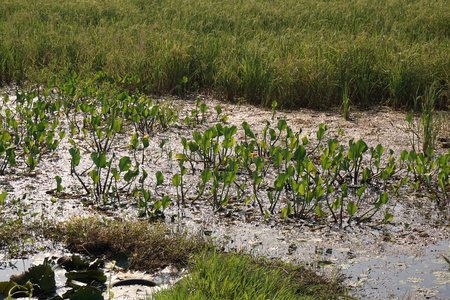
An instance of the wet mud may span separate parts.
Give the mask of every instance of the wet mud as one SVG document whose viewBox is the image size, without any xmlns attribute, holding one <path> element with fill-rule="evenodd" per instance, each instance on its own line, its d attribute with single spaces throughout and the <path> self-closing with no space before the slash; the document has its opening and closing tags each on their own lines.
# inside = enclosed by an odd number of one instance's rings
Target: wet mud
<svg viewBox="0 0 450 300">
<path fill-rule="evenodd" d="M 171 206 L 166 212 L 166 221 L 176 226 L 211 237 L 228 250 L 242 250 L 258 256 L 279 258 L 286 261 L 305 264 L 330 277 L 342 272 L 346 278 L 345 282 L 350 288 L 349 293 L 362 299 L 450 299 L 450 267 L 443 257 L 450 258 L 450 226 L 448 220 L 448 210 L 439 211 L 431 199 L 422 195 L 407 192 L 389 202 L 385 210 L 393 212 L 394 218 L 386 224 L 380 222 L 381 211 L 369 222 L 340 227 L 333 223 L 312 219 L 300 220 L 282 219 L 275 216 L 264 218 L 260 215 L 257 207 L 251 204 L 231 203 L 222 210 L 216 212 L 206 203 L 189 203 L 181 209 Z M 192 131 L 202 131 L 219 121 L 212 109 L 219 104 L 228 117 L 227 126 L 236 125 L 239 129 L 237 136 L 243 138 L 240 125 L 244 121 L 248 122 L 254 132 L 261 132 L 267 121 L 274 123 L 280 118 L 285 118 L 290 126 L 302 128 L 302 135 L 314 140 L 315 132 L 321 122 L 328 126 L 328 135 L 343 141 L 362 138 L 371 147 L 380 143 L 387 149 L 392 149 L 397 153 L 411 148 L 404 112 L 397 112 L 385 107 L 375 107 L 365 111 L 352 110 L 350 121 L 345 121 L 340 112 L 333 110 L 321 112 L 303 109 L 296 111 L 278 111 L 275 115 L 270 111 L 243 104 L 228 104 L 199 95 L 210 108 L 206 115 L 208 122 L 191 129 L 181 125 L 151 137 L 143 166 L 148 172 L 148 186 L 155 186 L 155 173 L 160 170 L 168 180 L 178 171 L 176 160 L 167 153 L 181 153 L 180 137 L 192 137 Z M 124 199 L 119 205 L 98 206 L 85 194 L 76 178 L 71 175 L 69 150 L 70 146 L 67 138 L 61 141 L 58 151 L 42 158 L 36 170 L 25 176 L 25 165 L 21 161 L 12 171 L 0 176 L 0 191 L 8 191 L 10 199 L 21 199 L 18 204 L 30 212 L 38 212 L 38 218 L 63 222 L 74 216 L 85 217 L 99 214 L 106 218 L 129 219 L 138 218 L 137 204 Z M 139 297 L 148 292 L 145 288 L 120 286 L 114 291 L 115 299 L 131 299 L 126 296 Z M 131 127 L 115 142 L 114 151 L 120 155 L 130 155 L 128 147 L 132 133 Z M 195 100 L 168 99 L 179 111 L 180 120 L 194 108 Z M 41 253 L 56 251 L 52 244 L 42 241 L 26 247 Z M 63 193 L 55 194 L 55 175 L 62 177 Z M 175 188 L 166 181 L 161 188 L 165 194 L 176 195 Z M 4 213 L 16 214 L 17 205 L 6 209 Z M 443 123 L 443 136 L 450 132 L 448 123 Z M 88 169 L 88 160 L 83 160 L 79 169 Z M 9 272 L 0 272 L 0 281 L 5 281 Z M 16 261 L 16 265 L 28 266 L 29 261 L 21 263 Z M 438 150 L 444 153 L 448 150 L 440 145 Z M 29 214 L 23 218 L 30 221 L 34 218 Z M 1 260 L 7 262 L 0 252 Z"/>
</svg>

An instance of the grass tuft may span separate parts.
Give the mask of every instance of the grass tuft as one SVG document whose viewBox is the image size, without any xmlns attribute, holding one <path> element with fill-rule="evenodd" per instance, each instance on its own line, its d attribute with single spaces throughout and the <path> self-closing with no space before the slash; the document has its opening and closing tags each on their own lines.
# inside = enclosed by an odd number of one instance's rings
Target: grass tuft
<svg viewBox="0 0 450 300">
<path fill-rule="evenodd" d="M 196 257 L 194 264 L 189 274 L 172 289 L 162 291 L 155 295 L 155 299 L 284 299 L 336 299 L 344 295 L 344 289 L 335 282 L 331 282 L 300 266 L 291 266 L 276 262 L 253 258 L 241 253 L 220 254 L 216 252 L 209 252 Z"/>
<path fill-rule="evenodd" d="M 46 229 L 47 238 L 64 242 L 70 251 L 86 253 L 92 255 L 102 255 L 107 259 L 124 252 L 131 260 L 130 269 L 149 271 L 155 271 L 170 265 L 176 265 L 188 269 L 190 273 L 171 289 L 162 291 L 152 296 L 156 299 L 334 299 L 347 297 L 345 288 L 340 284 L 341 278 L 329 280 L 302 266 L 295 266 L 277 261 L 271 261 L 263 259 L 257 259 L 242 253 L 221 253 L 216 247 L 204 239 L 197 236 L 189 235 L 185 232 L 180 232 L 165 224 L 151 224 L 147 222 L 125 221 L 106 221 L 99 218 L 74 218 L 67 222 L 58 224 Z"/>
<path fill-rule="evenodd" d="M 165 267 L 171 264 L 182 266 L 186 265 L 192 253 L 200 252 L 213 246 L 200 237 L 189 236 L 186 232 L 180 232 L 167 225 L 161 224 L 150 224 L 147 222 L 137 222 L 107 221 L 96 218 L 81 219 L 79 218 L 73 218 L 69 222 L 57 224 L 55 228 L 51 230 L 53 239 L 64 242 L 70 251 L 78 252 L 93 255 L 102 255 L 107 259 L 113 257 L 118 254 L 124 253 L 131 259 L 130 268 L 137 270 L 157 270 Z"/>
</svg>

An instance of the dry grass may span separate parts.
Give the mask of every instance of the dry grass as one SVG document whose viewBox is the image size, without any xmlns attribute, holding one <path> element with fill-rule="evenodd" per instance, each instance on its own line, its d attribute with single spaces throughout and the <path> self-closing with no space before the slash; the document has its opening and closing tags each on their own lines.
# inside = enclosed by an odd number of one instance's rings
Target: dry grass
<svg viewBox="0 0 450 300">
<path fill-rule="evenodd" d="M 174 227 L 163 224 L 153 224 L 143 221 L 137 221 L 133 222 L 127 221 L 122 222 L 118 221 L 105 221 L 98 218 L 90 218 L 86 219 L 74 218 L 68 222 L 57 224 L 53 229 L 48 237 L 64 242 L 70 251 L 84 253 L 98 256 L 101 255 L 108 259 L 120 253 L 124 253 L 131 259 L 130 268 L 137 270 L 155 270 L 163 268 L 171 264 L 179 265 L 184 265 L 188 262 L 190 255 L 204 250 L 213 246 L 201 237 L 188 235 L 188 233 L 174 229 Z"/>
</svg>

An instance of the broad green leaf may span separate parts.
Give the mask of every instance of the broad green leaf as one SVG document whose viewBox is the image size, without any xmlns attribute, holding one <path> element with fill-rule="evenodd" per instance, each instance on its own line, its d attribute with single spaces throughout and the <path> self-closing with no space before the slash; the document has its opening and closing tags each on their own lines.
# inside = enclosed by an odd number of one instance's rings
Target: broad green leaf
<svg viewBox="0 0 450 300">
<path fill-rule="evenodd" d="M 334 152 L 339 145 L 339 141 L 335 139 L 328 139 L 327 143 L 329 148 L 329 152 L 332 153 Z"/>
<path fill-rule="evenodd" d="M 323 217 L 325 214 L 322 210 L 320 205 L 317 205 L 316 207 L 316 211 L 315 209 L 317 215 L 320 217 Z"/>
<path fill-rule="evenodd" d="M 143 144 L 144 149 L 145 148 L 148 148 L 149 146 L 149 140 L 148 136 L 144 136 L 142 140 Z"/>
<path fill-rule="evenodd" d="M 321 165 L 324 170 L 326 170 L 331 167 L 332 163 L 332 160 L 328 157 L 330 156 L 326 156 L 324 155 L 322 156 L 321 157 Z"/>
<path fill-rule="evenodd" d="M 156 211 L 158 211 L 161 206 L 162 206 L 162 202 L 160 200 L 156 201 L 153 205 L 153 209 Z"/>
<path fill-rule="evenodd" d="M 116 181 L 120 179 L 120 174 L 116 168 L 112 168 L 111 171 L 111 175 L 112 173 L 113 177 Z"/>
<path fill-rule="evenodd" d="M 218 105 L 215 107 L 217 115 L 220 115 L 222 113 L 222 109 L 221 109 L 220 105 Z"/>
<path fill-rule="evenodd" d="M 116 132 L 120 132 L 122 127 L 122 124 L 123 120 L 119 118 L 115 119 L 114 118 L 112 129 Z"/>
<path fill-rule="evenodd" d="M 172 181 L 175 187 L 179 187 L 181 182 L 181 176 L 180 174 L 176 174 L 172 177 Z"/>
<path fill-rule="evenodd" d="M 88 173 L 89 175 L 93 181 L 94 184 L 97 184 L 99 181 L 99 176 L 97 170 L 92 170 Z"/>
<path fill-rule="evenodd" d="M 294 153 L 294 159 L 298 161 L 302 161 L 305 157 L 307 152 L 306 151 L 305 147 L 301 146 L 299 146 Z"/>
<path fill-rule="evenodd" d="M 237 178 L 236 173 L 232 172 L 228 172 L 224 182 L 225 185 L 231 185 L 236 179 Z"/>
<path fill-rule="evenodd" d="M 291 165 L 290 164 L 286 170 L 286 172 L 290 178 L 291 177 L 294 176 L 295 172 L 295 168 Z"/>
<path fill-rule="evenodd" d="M 388 199 L 388 193 L 386 192 L 382 194 L 381 194 L 378 200 L 374 204 L 376 208 L 379 208 L 386 203 L 387 203 Z"/>
<path fill-rule="evenodd" d="M 273 157 L 273 163 L 274 163 L 276 167 L 280 167 L 282 163 L 283 157 L 281 153 L 280 152 L 276 152 Z"/>
<path fill-rule="evenodd" d="M 182 154 L 183 153 L 179 153 L 175 155 L 175 159 L 180 160 L 185 160 L 187 159 L 186 155 Z"/>
<path fill-rule="evenodd" d="M 8 282 L 0 282 L 0 295 L 9 295 L 11 289 L 17 286 L 19 286 L 14 282 L 10 282 L 10 281 Z"/>
<path fill-rule="evenodd" d="M 139 141 L 138 140 L 139 135 L 140 134 L 136 133 L 134 134 L 133 134 L 130 142 L 131 146 L 133 149 L 137 149 L 139 145 Z"/>
<path fill-rule="evenodd" d="M 104 152 L 94 152 L 90 154 L 91 158 L 94 163 L 98 168 L 102 168 L 106 166 L 106 156 Z"/>
<path fill-rule="evenodd" d="M 298 195 L 304 196 L 306 192 L 305 185 L 302 181 L 301 183 L 299 183 L 297 187 L 297 192 L 300 194 Z"/>
<path fill-rule="evenodd" d="M 343 183 L 345 184 L 342 184 L 341 189 L 342 193 L 342 197 L 347 197 L 348 194 L 347 185 L 348 187 L 347 183 Z"/>
<path fill-rule="evenodd" d="M 215 127 L 217 132 L 218 136 L 223 136 L 224 134 L 225 129 L 224 128 L 219 122 Z M 226 126 L 225 128 L 227 128 Z"/>
<path fill-rule="evenodd" d="M 4 206 L 2 205 L 4 205 L 7 194 L 7 191 L 3 191 L 0 195 L 0 205 Z"/>
<path fill-rule="evenodd" d="M 285 183 L 288 178 L 288 175 L 285 173 L 280 173 L 274 183 L 274 186 L 277 191 L 281 191 L 283 188 Z"/>
<path fill-rule="evenodd" d="M 164 196 L 162 200 L 162 205 L 163 209 L 167 208 L 170 205 L 171 201 L 169 196 Z"/>
<path fill-rule="evenodd" d="M 40 290 L 40 292 L 47 292 L 52 290 L 55 289 L 56 285 L 55 278 L 55 274 L 50 265 L 44 264 L 43 264 L 29 268 L 28 272 L 30 273 L 30 281 L 38 286 Z"/>
<path fill-rule="evenodd" d="M 104 136 L 104 134 L 103 130 L 99 129 L 97 129 L 96 132 L 97 137 L 100 139 Z"/>
<path fill-rule="evenodd" d="M 67 272 L 65 275 L 67 279 L 71 281 L 74 280 L 79 281 L 85 283 L 91 283 L 92 281 L 96 281 L 102 283 L 106 282 L 107 277 L 106 276 L 103 271 L 97 270 L 87 270 L 89 271 L 75 272 Z"/>
<path fill-rule="evenodd" d="M 117 96 L 117 100 L 122 101 L 126 99 L 127 97 L 127 92 L 123 92 Z"/>
<path fill-rule="evenodd" d="M 284 149 L 282 152 L 284 159 L 284 160 L 288 162 L 291 161 L 292 156 L 292 152 L 288 149 Z"/>
<path fill-rule="evenodd" d="M 321 123 L 319 126 L 319 129 L 316 134 L 319 141 L 320 140 L 323 138 L 323 137 L 327 129 L 327 126 L 325 124 Z"/>
<path fill-rule="evenodd" d="M 379 143 L 376 147 L 376 152 L 377 152 L 379 157 L 381 157 L 384 151 L 384 147 L 380 144 Z"/>
<path fill-rule="evenodd" d="M 252 132 L 248 123 L 244 121 L 242 124 L 243 130 L 244 128 L 245 134 L 246 136 L 252 139 L 256 139 L 256 137 L 253 132 Z"/>
<path fill-rule="evenodd" d="M 288 211 L 286 207 L 283 207 L 281 210 L 281 216 L 282 218 L 286 218 L 287 214 L 287 210 Z"/>
<path fill-rule="evenodd" d="M 401 153 L 401 155 L 400 160 L 403 161 L 404 161 L 408 158 L 409 154 L 406 150 L 403 150 Z"/>
<path fill-rule="evenodd" d="M 323 185 L 317 185 L 315 189 L 315 198 L 317 199 L 321 199 L 321 198 L 323 195 L 325 191 L 322 186 Z"/>
<path fill-rule="evenodd" d="M 261 183 L 262 179 L 258 171 L 256 171 L 256 170 L 252 172 L 252 176 L 254 184 L 256 185 Z"/>
<path fill-rule="evenodd" d="M 270 139 L 271 141 L 275 141 L 277 138 L 277 134 L 275 130 L 271 128 L 269 131 Z"/>
<path fill-rule="evenodd" d="M 392 220 L 393 218 L 393 214 L 389 213 L 386 213 L 384 216 L 384 222 L 388 222 Z"/>
<path fill-rule="evenodd" d="M 314 169 L 314 164 L 307 158 L 303 161 L 303 165 L 308 173 L 312 172 Z"/>
<path fill-rule="evenodd" d="M 357 191 L 357 193 L 356 193 L 358 197 L 361 197 L 367 187 L 365 184 L 364 186 L 360 187 Z"/>
<path fill-rule="evenodd" d="M 212 175 L 212 173 L 210 169 L 204 169 L 204 170 L 201 175 L 202 182 L 205 184 L 206 183 L 211 179 Z"/>
<path fill-rule="evenodd" d="M 356 213 L 358 207 L 356 205 L 353 201 L 350 201 L 347 205 L 347 211 L 351 217 L 352 216 Z"/>
<path fill-rule="evenodd" d="M 160 186 L 163 182 L 164 181 L 164 177 L 162 173 L 163 172 L 157 171 L 156 173 L 156 177 L 157 181 L 156 186 Z"/>
<path fill-rule="evenodd" d="M 34 170 L 37 164 L 37 161 L 31 154 L 26 161 L 26 163 L 31 171 Z"/>
<path fill-rule="evenodd" d="M 134 171 L 132 170 L 128 170 L 124 176 L 123 178 L 126 182 L 130 182 L 131 180 L 139 175 L 139 170 L 137 166 Z"/>
<path fill-rule="evenodd" d="M 417 160 L 417 156 L 416 152 L 412 151 L 411 152 L 410 150 L 409 155 L 408 157 L 409 161 L 413 162 Z"/>
<path fill-rule="evenodd" d="M 361 140 L 358 140 L 356 144 L 358 151 L 359 154 L 361 154 L 367 151 L 368 150 L 368 146 L 367 145 L 364 141 L 360 139 Z"/>
<path fill-rule="evenodd" d="M 314 199 L 314 192 L 310 190 L 309 189 L 305 195 L 305 199 L 306 203 L 310 204 L 309 203 Z"/>
<path fill-rule="evenodd" d="M 119 162 L 119 168 L 120 172 L 124 172 L 128 170 L 131 166 L 132 163 L 130 157 L 126 156 L 125 156 L 121 158 Z"/>
<path fill-rule="evenodd" d="M 278 121 L 277 126 L 278 130 L 281 132 L 283 131 L 288 127 L 287 124 L 286 120 L 282 119 Z"/>
</svg>

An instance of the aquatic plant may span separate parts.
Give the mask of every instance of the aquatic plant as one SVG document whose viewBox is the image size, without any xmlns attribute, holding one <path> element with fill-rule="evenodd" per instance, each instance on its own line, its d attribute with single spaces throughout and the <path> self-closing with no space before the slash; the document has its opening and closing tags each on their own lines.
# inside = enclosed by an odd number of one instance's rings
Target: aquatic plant
<svg viewBox="0 0 450 300">
<path fill-rule="evenodd" d="M 17 162 L 17 158 L 22 158 L 27 167 L 29 172 L 33 171 L 44 153 L 55 151 L 58 147 L 59 143 L 55 131 L 59 124 L 59 119 L 54 117 L 54 112 L 58 107 L 50 104 L 47 93 L 40 94 L 37 90 L 29 92 L 23 92 L 17 91 L 15 100 L 11 101 L 8 96 L 2 99 L 5 106 L 4 115 L 0 124 L 0 174 L 4 173 L 8 166 L 15 167 Z M 63 133 L 58 136 L 63 139 Z"/>
<path fill-rule="evenodd" d="M 349 224 L 368 220 L 384 207 L 390 197 L 397 196 L 401 188 L 409 184 L 414 190 L 425 188 L 440 207 L 448 203 L 449 169 L 449 155 L 435 156 L 432 146 L 424 153 L 403 151 L 398 159 L 380 145 L 371 148 L 362 140 L 349 140 L 348 145 L 328 136 L 328 127 L 321 123 L 314 137 L 302 134 L 302 129 L 293 130 L 282 117 L 273 126 L 268 120 L 261 133 L 256 133 L 245 120 L 239 127 L 218 122 L 202 130 L 193 130 L 191 139 L 180 137 L 182 152 L 175 155 L 169 150 L 167 154 L 170 164 L 173 158 L 178 159 L 179 173 L 172 173 L 170 182 L 175 187 L 176 195 L 161 195 L 158 191 L 165 176 L 157 171 L 155 192 L 149 193 L 154 188 L 145 183 L 149 176 L 145 165 L 151 140 L 157 132 L 167 130 L 175 124 L 180 128 L 176 111 L 161 102 L 155 102 L 135 91 L 116 92 L 110 88 L 94 90 L 89 82 L 82 81 L 75 73 L 62 80 L 55 80 L 54 89 L 62 90 L 62 98 L 52 96 L 46 89 L 40 92 L 18 93 L 15 102 L 21 107 L 3 110 L 6 117 L 2 123 L 0 147 L 1 172 L 16 164 L 16 157 L 23 157 L 29 170 L 33 170 L 41 157 L 57 149 L 61 138 L 65 138 L 58 116 L 65 115 L 71 131 L 69 152 L 71 173 L 97 205 L 120 201 L 121 196 L 135 199 L 141 215 L 151 217 L 162 213 L 174 198 L 179 208 L 189 200 L 209 202 L 214 210 L 218 210 L 231 202 L 256 205 L 264 218 L 279 214 L 283 218 L 307 218 L 316 217 L 325 222 L 333 221 L 343 227 L 345 221 Z M 197 98 L 194 119 L 205 127 L 209 107 Z M 118 140 L 129 140 L 128 155 L 117 155 Z M 56 195 L 62 191 L 61 176 L 56 175 Z M 81 161 L 91 162 L 84 170 L 79 170 Z M 222 113 L 220 106 L 215 108 L 218 119 Z M 165 138 L 160 144 L 162 150 L 166 143 Z M 243 131 L 243 136 L 238 138 L 238 130 Z M 277 107 L 274 103 L 272 115 Z M 390 218 L 386 214 L 384 221 Z"/>
<path fill-rule="evenodd" d="M 433 195 L 440 206 L 447 197 L 448 172 L 444 166 L 448 159 L 447 155 L 438 157 L 437 163 L 423 155 L 416 156 L 403 152 L 398 162 L 391 149 L 386 157 L 384 148 L 380 145 L 369 148 L 362 139 L 355 142 L 352 138 L 346 147 L 334 139 L 325 139 L 327 127 L 322 123 L 316 133 L 317 142 L 314 146 L 306 137 L 300 138 L 301 129 L 295 134 L 285 121 L 280 119 L 277 123 L 277 130 L 273 129 L 268 121 L 259 140 L 247 122 L 243 122 L 244 140 L 237 140 L 232 136 L 237 132 L 235 128 L 228 128 L 216 125 L 205 130 L 204 133 L 194 132 L 192 142 L 182 138 L 183 152 L 177 157 L 189 160 L 193 175 L 200 166 L 205 170 L 210 170 L 213 181 L 209 186 L 203 178 L 199 184 L 202 196 L 209 187 L 213 198 L 212 205 L 215 210 L 228 202 L 230 198 L 238 199 L 247 203 L 252 200 L 258 205 L 261 214 L 267 217 L 279 210 L 282 217 L 307 218 L 314 214 L 323 219 L 330 213 L 333 221 L 342 226 L 345 219 L 349 225 L 353 221 L 362 222 L 371 219 L 389 200 L 391 188 L 394 192 L 393 196 L 398 196 L 399 189 L 410 181 L 408 176 L 395 181 L 394 176 L 406 170 L 415 176 L 416 189 L 424 184 Z M 267 173 L 274 174 L 275 180 L 271 183 L 264 178 Z M 384 222 L 392 220 L 392 214 L 388 213 L 384 215 Z M 265 196 L 261 192 L 262 186 L 270 186 Z M 250 197 L 244 197 L 247 188 L 250 188 Z M 281 198 L 285 200 L 284 205 L 280 205 Z M 222 143 L 219 142 L 218 137 L 222 137 Z M 366 209 L 362 210 L 364 200 Z M 366 206 L 370 200 L 372 206 Z M 326 140 L 326 147 L 321 141 Z"/>
</svg>

